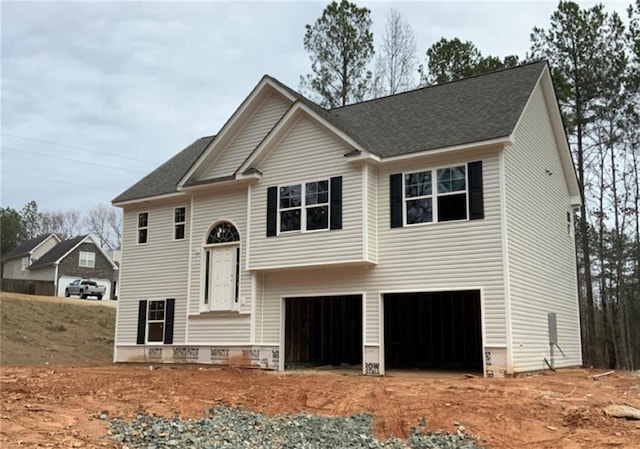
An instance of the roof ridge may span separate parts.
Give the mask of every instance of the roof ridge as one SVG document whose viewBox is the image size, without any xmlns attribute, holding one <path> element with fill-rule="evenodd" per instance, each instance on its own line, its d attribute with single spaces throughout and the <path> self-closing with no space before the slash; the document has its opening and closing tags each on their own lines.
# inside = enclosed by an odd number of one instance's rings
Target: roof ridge
<svg viewBox="0 0 640 449">
<path fill-rule="evenodd" d="M 461 82 L 481 77 L 487 76 L 506 71 L 520 69 L 529 66 L 541 63 L 547 63 L 547 59 L 540 59 L 542 60 L 532 61 L 515 66 L 498 69 L 488 72 L 481 73 L 437 84 L 433 84 L 405 91 L 366 100 L 330 109 L 327 111 L 332 112 L 351 107 L 386 99 L 425 90 Z"/>
</svg>

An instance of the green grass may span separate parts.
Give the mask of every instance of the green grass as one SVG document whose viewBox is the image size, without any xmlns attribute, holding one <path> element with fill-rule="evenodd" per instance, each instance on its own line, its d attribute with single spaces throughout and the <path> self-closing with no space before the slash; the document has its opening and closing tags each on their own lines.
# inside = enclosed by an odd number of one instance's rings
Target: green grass
<svg viewBox="0 0 640 449">
<path fill-rule="evenodd" d="M 79 300 L 77 304 L 56 298 L 38 297 L 4 292 L 0 297 L 0 365 L 94 365 L 112 362 L 116 309 L 94 302 L 87 302 Z"/>
</svg>

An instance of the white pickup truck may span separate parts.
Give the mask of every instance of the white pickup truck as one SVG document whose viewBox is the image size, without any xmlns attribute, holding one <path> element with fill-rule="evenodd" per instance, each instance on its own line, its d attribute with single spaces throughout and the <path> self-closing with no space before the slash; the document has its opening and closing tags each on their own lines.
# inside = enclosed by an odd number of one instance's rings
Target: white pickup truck
<svg viewBox="0 0 640 449">
<path fill-rule="evenodd" d="M 82 299 L 92 296 L 96 297 L 100 301 L 105 293 L 105 286 L 100 286 L 94 281 L 89 280 L 85 279 L 77 279 L 68 285 L 65 290 L 65 297 L 69 297 L 72 295 L 78 295 Z"/>
</svg>

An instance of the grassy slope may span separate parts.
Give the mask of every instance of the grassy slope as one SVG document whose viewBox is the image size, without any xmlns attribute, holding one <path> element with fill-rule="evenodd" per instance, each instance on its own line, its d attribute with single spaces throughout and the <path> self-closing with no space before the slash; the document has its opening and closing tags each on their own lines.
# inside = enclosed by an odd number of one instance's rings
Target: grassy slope
<svg viewBox="0 0 640 449">
<path fill-rule="evenodd" d="M 0 296 L 0 365 L 40 365 L 45 364 L 90 365 L 112 363 L 115 319 L 116 309 L 96 302 L 79 300 L 75 303 L 68 300 L 61 301 L 55 298 L 28 296 L 3 292 Z"/>
</svg>

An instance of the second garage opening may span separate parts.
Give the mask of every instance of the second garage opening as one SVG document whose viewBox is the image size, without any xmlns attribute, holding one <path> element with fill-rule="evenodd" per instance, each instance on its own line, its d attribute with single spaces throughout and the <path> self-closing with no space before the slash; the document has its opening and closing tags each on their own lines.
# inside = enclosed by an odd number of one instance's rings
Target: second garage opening
<svg viewBox="0 0 640 449">
<path fill-rule="evenodd" d="M 390 294 L 384 294 L 384 335 L 386 368 L 458 369 L 483 371 L 480 290 L 466 291 L 426 292 Z"/>
<path fill-rule="evenodd" d="M 331 365 L 336 366 L 345 365 L 362 365 L 362 295 L 346 295 L 344 296 L 298 297 L 285 299 L 285 368 L 307 367 Z"/>
</svg>

